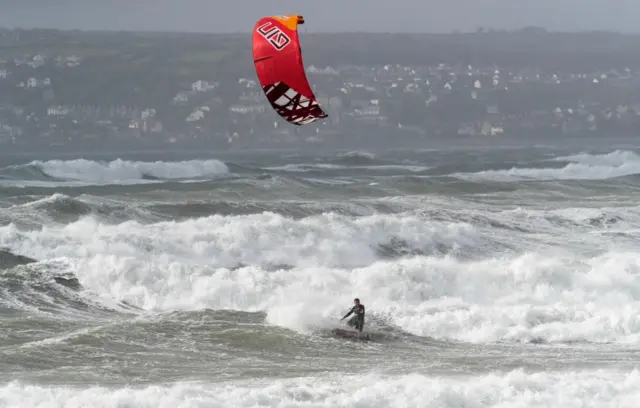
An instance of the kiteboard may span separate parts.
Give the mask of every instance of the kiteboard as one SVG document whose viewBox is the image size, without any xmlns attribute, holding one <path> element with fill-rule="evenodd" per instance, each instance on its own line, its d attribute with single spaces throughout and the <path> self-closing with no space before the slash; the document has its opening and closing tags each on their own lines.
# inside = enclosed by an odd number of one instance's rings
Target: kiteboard
<svg viewBox="0 0 640 408">
<path fill-rule="evenodd" d="M 319 105 L 307 79 L 303 64 L 301 47 L 298 36 L 298 25 L 304 24 L 304 19 L 301 15 L 264 16 L 255 24 L 252 43 L 254 63 L 257 75 L 265 95 L 271 106 L 277 113 L 289 123 L 299 126 L 311 123 L 329 117 Z"/>
<path fill-rule="evenodd" d="M 370 341 L 371 339 L 370 334 L 363 332 L 358 332 L 358 331 L 342 329 L 338 328 L 333 328 L 331 334 L 337 337 L 363 341 Z"/>
</svg>

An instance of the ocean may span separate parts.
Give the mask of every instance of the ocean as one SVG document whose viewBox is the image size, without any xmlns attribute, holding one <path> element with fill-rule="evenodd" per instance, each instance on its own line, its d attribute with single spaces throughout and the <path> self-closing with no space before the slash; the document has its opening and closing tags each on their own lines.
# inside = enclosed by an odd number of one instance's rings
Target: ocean
<svg viewBox="0 0 640 408">
<path fill-rule="evenodd" d="M 2 155 L 0 162 L 0 407 L 24 408 L 365 407 L 369 408 L 592 407 L 637 407 L 640 388 L 640 144 L 601 142 L 589 146 L 576 141 L 567 146 L 453 147 L 408 150 L 315 152 L 278 151 L 214 152 L 131 152 L 118 154 Z M 357 296 L 366 307 L 366 326 L 372 341 L 351 341 L 330 335 Z"/>
</svg>

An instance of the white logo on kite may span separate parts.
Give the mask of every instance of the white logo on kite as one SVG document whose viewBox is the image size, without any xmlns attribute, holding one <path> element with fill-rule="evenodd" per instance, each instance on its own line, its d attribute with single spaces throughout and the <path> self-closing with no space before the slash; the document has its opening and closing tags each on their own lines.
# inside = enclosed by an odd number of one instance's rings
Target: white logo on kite
<svg viewBox="0 0 640 408">
<path fill-rule="evenodd" d="M 286 47 L 291 41 L 289 37 L 281 30 L 271 22 L 267 22 L 259 27 L 258 26 L 257 32 L 261 34 L 276 50 L 280 51 Z"/>
</svg>

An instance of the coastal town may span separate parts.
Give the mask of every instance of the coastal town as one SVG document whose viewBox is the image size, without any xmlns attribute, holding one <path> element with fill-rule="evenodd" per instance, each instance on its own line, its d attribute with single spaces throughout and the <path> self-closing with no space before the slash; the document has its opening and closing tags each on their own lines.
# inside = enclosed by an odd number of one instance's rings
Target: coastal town
<svg viewBox="0 0 640 408">
<path fill-rule="evenodd" d="M 505 58 L 510 52 L 484 51 L 482 46 L 466 45 L 467 51 L 480 57 L 461 56 L 454 52 L 438 62 L 434 57 L 422 61 L 412 56 L 367 57 L 376 50 L 370 46 L 354 57 L 339 49 L 333 53 L 326 41 L 303 48 L 307 75 L 321 107 L 330 115 L 324 121 L 301 127 L 288 125 L 270 108 L 256 77 L 246 40 L 235 36 L 217 39 L 210 35 L 182 34 L 91 33 L 36 30 L 1 30 L 0 35 L 0 150 L 36 145 L 54 147 L 104 145 L 146 146 L 195 145 L 227 149 L 270 146 L 381 143 L 404 141 L 417 145 L 431 139 L 476 138 L 542 138 L 599 136 L 631 136 L 640 133 L 640 60 L 626 57 L 625 50 L 591 64 L 581 56 L 595 54 L 587 48 L 573 51 L 573 63 L 554 64 L 552 52 L 539 54 L 548 64 Z M 543 38 L 552 34 L 533 31 L 512 40 Z M 509 33 L 473 33 L 474 38 L 485 36 L 509 36 Z"/>
</svg>

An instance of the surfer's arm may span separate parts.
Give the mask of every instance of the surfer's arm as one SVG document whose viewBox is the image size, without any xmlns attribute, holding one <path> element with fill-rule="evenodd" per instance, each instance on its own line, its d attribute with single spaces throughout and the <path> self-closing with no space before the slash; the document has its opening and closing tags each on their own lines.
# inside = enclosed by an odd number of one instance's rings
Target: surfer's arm
<svg viewBox="0 0 640 408">
<path fill-rule="evenodd" d="M 340 320 L 342 320 L 349 316 L 354 312 L 353 308 Z"/>
</svg>

